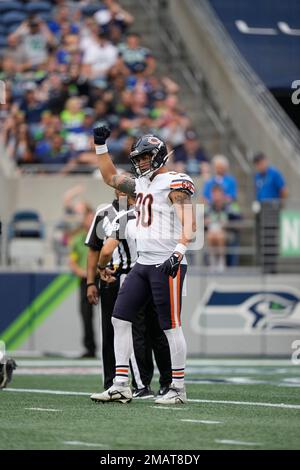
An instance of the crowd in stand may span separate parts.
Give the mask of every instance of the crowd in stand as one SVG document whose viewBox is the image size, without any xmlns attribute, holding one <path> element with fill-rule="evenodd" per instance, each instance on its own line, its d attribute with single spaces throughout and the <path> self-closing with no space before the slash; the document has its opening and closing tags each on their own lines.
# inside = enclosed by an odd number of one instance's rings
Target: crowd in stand
<svg viewBox="0 0 300 470">
<path fill-rule="evenodd" d="M 143 46 L 141 37 L 133 29 L 134 17 L 115 0 L 103 0 L 99 2 L 54 0 L 4 2 L 0 1 L 0 13 L 4 11 L 4 4 L 11 4 L 12 11 L 0 15 L 0 78 L 5 84 L 5 103 L 0 105 L 0 138 L 8 154 L 22 172 L 25 168 L 40 172 L 92 172 L 98 167 L 93 146 L 92 129 L 96 122 L 108 123 L 112 131 L 109 143 L 110 152 L 117 165 L 128 164 L 128 157 L 132 144 L 138 135 L 149 132 L 159 135 L 173 152 L 169 164 L 170 168 L 180 172 L 186 172 L 193 176 L 202 175 L 203 188 L 199 198 L 206 203 L 205 225 L 207 234 L 208 263 L 223 269 L 225 263 L 236 264 L 237 260 L 225 261 L 225 246 L 238 244 L 238 231 L 229 227 L 233 221 L 241 220 L 241 216 L 237 202 L 238 194 L 237 182 L 230 172 L 228 161 L 223 155 L 216 156 L 210 161 L 179 99 L 180 88 L 169 76 L 160 76 L 157 70 L 155 54 Z"/>
<path fill-rule="evenodd" d="M 88 2 L 54 2 L 47 16 L 32 10 L 20 24 L 3 32 L 0 19 L 0 78 L 6 84 L 6 104 L 2 105 L 0 114 L 1 136 L 10 157 L 21 169 L 26 165 L 43 164 L 43 171 L 92 171 L 96 166 L 91 136 L 91 131 L 95 122 L 107 121 L 113 131 L 108 145 L 116 164 L 128 163 L 128 153 L 136 136 L 145 132 L 153 132 L 163 138 L 174 151 L 172 163 L 175 168 L 196 175 L 208 170 L 208 159 L 178 98 L 179 86 L 167 76 L 158 76 L 154 54 L 142 45 L 140 36 L 132 30 L 133 16 L 114 0 L 103 0 L 96 9 L 94 3 L 88 9 Z"/>
</svg>

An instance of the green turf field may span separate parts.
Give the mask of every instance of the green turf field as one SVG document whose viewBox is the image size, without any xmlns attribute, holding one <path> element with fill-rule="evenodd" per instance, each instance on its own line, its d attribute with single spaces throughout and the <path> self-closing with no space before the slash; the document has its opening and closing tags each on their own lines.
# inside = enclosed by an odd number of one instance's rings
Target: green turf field
<svg viewBox="0 0 300 470">
<path fill-rule="evenodd" d="M 244 361 L 192 360 L 188 362 L 187 378 L 188 404 L 183 406 L 163 407 L 154 404 L 153 400 L 136 400 L 129 404 L 96 404 L 90 401 L 89 394 L 100 389 L 100 380 L 97 374 L 98 361 L 40 360 L 20 360 L 18 369 L 8 389 L 0 392 L 0 449 L 93 449 L 106 450 L 129 449 L 190 450 L 213 449 L 300 449 L 300 366 L 292 366 L 289 361 Z"/>
</svg>

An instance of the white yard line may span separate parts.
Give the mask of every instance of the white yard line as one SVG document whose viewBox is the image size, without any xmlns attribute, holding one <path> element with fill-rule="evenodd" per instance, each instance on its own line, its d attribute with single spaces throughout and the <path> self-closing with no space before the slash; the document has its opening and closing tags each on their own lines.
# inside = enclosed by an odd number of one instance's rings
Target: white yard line
<svg viewBox="0 0 300 470">
<path fill-rule="evenodd" d="M 255 406 L 270 407 L 279 408 L 296 409 L 300 409 L 300 405 L 294 404 L 275 403 L 261 402 L 254 402 L 238 401 L 216 400 L 191 399 L 188 399 L 189 402 L 202 403 L 209 403 L 224 404 L 248 406 Z"/>
<path fill-rule="evenodd" d="M 289 404 L 279 403 L 257 402 L 238 401 L 216 400 L 194 399 L 188 399 L 188 402 L 193 403 L 213 403 L 217 404 L 249 406 L 253 406 L 270 407 L 288 409 L 300 409 L 300 404 Z M 67 391 L 63 391 L 43 389 L 34 389 L 12 388 L 7 388 L 2 390 L 5 392 L 11 392 L 34 393 L 51 394 L 58 395 L 62 395 L 83 396 L 90 396 L 93 392 L 83 392 Z"/>
<path fill-rule="evenodd" d="M 16 374 L 20 376 L 25 376 L 32 375 L 30 376 L 41 375 L 47 375 L 45 376 L 54 375 L 100 375 L 103 371 L 98 367 L 35 367 L 31 368 L 23 367 L 17 368 Z"/>
<path fill-rule="evenodd" d="M 104 444 L 92 443 L 85 442 L 79 441 L 63 441 L 63 444 L 68 445 L 75 446 L 79 446 L 96 447 L 108 447 L 108 446 Z"/>
<path fill-rule="evenodd" d="M 257 367 L 264 366 L 274 366 L 272 367 L 281 366 L 293 366 L 293 365 L 290 359 L 262 359 L 264 360 L 258 359 L 191 359 L 193 358 L 186 360 L 188 365 L 212 366 L 210 365 L 219 366 L 259 366 Z"/>
<path fill-rule="evenodd" d="M 96 359 L 88 359 L 90 360 L 82 359 L 78 359 L 70 360 L 66 359 L 60 360 L 59 359 L 55 360 L 31 360 L 21 359 L 16 361 L 19 367 L 76 367 L 95 367 L 100 366 L 100 360 Z"/>
<path fill-rule="evenodd" d="M 260 446 L 263 444 L 254 442 L 249 442 L 234 440 L 216 439 L 215 438 L 215 442 L 218 443 L 231 445 L 248 446 Z"/>
<path fill-rule="evenodd" d="M 92 393 L 84 392 L 63 391 L 56 390 L 40 389 L 33 389 L 13 388 L 6 388 L 2 391 L 8 392 L 12 392 L 33 393 L 50 394 L 57 395 L 61 395 L 82 396 L 90 396 L 91 394 Z"/>
<path fill-rule="evenodd" d="M 190 409 L 186 407 L 179 407 L 181 406 L 176 407 L 172 407 L 157 405 L 151 405 L 151 409 L 152 408 L 163 410 L 183 411 L 187 411 Z"/>
<path fill-rule="evenodd" d="M 185 419 L 180 419 L 180 421 L 184 422 L 193 423 L 210 424 L 221 424 L 224 422 L 220 421 L 205 420 L 201 420 Z"/>
<path fill-rule="evenodd" d="M 269 366 L 276 367 L 288 366 L 295 367 L 289 359 L 275 359 L 277 360 L 267 359 L 263 360 L 257 359 L 230 359 L 226 360 L 222 359 L 187 359 L 187 366 L 195 367 L 196 366 L 234 366 L 238 367 L 242 366 L 259 367 Z M 42 359 L 18 359 L 17 362 L 20 367 L 64 367 L 77 366 L 82 367 L 86 366 L 93 367 L 97 366 L 101 364 L 100 359 L 69 359 L 66 358 L 62 359 L 48 359 L 50 360 Z"/>
<path fill-rule="evenodd" d="M 34 408 L 24 408 L 25 410 L 36 411 L 54 412 L 60 412 L 63 410 L 55 409 L 40 408 L 36 408 L 32 407 Z"/>
</svg>

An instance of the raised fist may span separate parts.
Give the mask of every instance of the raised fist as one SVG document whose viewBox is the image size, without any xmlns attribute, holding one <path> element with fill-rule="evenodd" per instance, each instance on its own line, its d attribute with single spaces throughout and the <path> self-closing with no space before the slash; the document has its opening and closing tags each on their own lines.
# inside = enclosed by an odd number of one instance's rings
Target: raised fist
<svg viewBox="0 0 300 470">
<path fill-rule="evenodd" d="M 110 137 L 111 132 L 108 126 L 104 125 L 100 125 L 102 126 L 95 127 L 93 130 L 94 137 L 94 141 L 95 145 L 104 145 L 106 141 L 106 139 Z"/>
</svg>

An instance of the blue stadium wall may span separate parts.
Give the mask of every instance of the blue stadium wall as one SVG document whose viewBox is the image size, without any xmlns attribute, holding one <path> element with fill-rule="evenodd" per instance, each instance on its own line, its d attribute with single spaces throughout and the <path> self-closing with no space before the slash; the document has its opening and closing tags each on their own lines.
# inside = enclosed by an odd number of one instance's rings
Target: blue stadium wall
<svg viewBox="0 0 300 470">
<path fill-rule="evenodd" d="M 294 275 L 244 276 L 236 276 L 228 274 L 224 276 L 201 275 L 191 271 L 187 278 L 186 294 L 183 299 L 182 320 L 190 355 L 245 356 L 278 356 L 291 357 L 295 341 L 300 339 L 300 284 L 299 277 Z M 69 273 L 22 273 L 0 272 L 0 340 L 5 341 L 7 350 L 37 351 L 51 354 L 65 352 L 79 353 L 82 349 L 82 328 L 78 309 L 79 303 L 78 280 Z M 99 314 L 96 306 L 94 320 L 97 342 L 99 346 Z"/>
</svg>

